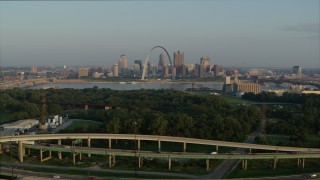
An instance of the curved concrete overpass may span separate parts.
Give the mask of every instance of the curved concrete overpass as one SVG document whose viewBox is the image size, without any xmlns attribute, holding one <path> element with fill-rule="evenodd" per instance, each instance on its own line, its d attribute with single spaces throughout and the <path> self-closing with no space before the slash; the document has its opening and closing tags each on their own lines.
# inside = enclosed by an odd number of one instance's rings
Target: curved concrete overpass
<svg viewBox="0 0 320 180">
<path fill-rule="evenodd" d="M 234 142 L 221 141 L 201 139 L 192 138 L 176 137 L 168 136 L 146 135 L 122 134 L 99 134 L 84 133 L 80 134 L 42 134 L 30 135 L 10 136 L 6 136 L 0 137 L 0 143 L 8 142 L 13 141 L 33 141 L 37 140 L 68 139 L 105 139 L 114 140 L 118 139 L 127 140 L 137 140 L 139 145 L 141 141 L 154 141 L 163 142 L 174 142 L 183 143 L 185 150 L 186 144 L 192 144 L 209 145 L 218 146 L 233 147 L 251 149 L 271 150 L 278 151 L 295 151 L 316 152 L 320 152 L 320 148 L 303 148 L 295 147 L 275 146 L 255 144 L 242 143 Z"/>
</svg>

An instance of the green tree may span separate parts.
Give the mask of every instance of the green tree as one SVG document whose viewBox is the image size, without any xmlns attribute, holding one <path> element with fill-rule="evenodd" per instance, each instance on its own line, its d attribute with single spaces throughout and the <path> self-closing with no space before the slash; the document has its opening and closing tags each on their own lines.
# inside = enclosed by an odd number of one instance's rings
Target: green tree
<svg viewBox="0 0 320 180">
<path fill-rule="evenodd" d="M 121 128 L 120 123 L 120 119 L 117 117 L 112 118 L 109 122 L 108 122 L 106 126 L 106 130 L 108 133 L 112 133 L 116 134 L 120 132 L 120 126 Z"/>
</svg>

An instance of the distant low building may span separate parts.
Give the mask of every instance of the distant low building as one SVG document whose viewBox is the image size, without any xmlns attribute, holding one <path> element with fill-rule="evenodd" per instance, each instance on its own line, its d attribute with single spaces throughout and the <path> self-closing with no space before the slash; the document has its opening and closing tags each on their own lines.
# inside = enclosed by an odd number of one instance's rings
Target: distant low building
<svg viewBox="0 0 320 180">
<path fill-rule="evenodd" d="M 89 68 L 83 68 L 85 67 L 81 68 L 78 68 L 78 78 L 84 77 L 88 77 L 89 75 Z"/>
<path fill-rule="evenodd" d="M 300 93 L 307 94 L 320 94 L 320 90 L 304 90 Z"/>
<path fill-rule="evenodd" d="M 238 82 L 240 83 L 235 83 L 234 86 L 234 91 L 237 92 L 254 92 L 252 93 L 257 94 L 261 92 L 261 88 L 260 84 L 254 83 L 244 83 Z"/>
<path fill-rule="evenodd" d="M 260 84 L 249 82 L 241 82 L 237 79 L 238 78 L 234 79 L 234 81 L 232 85 L 230 77 L 227 76 L 225 79 L 225 82 L 223 86 L 223 91 L 227 94 L 231 94 L 239 96 L 241 96 L 241 94 L 248 92 L 252 92 L 255 94 L 257 94 L 261 92 L 261 88 Z"/>
</svg>

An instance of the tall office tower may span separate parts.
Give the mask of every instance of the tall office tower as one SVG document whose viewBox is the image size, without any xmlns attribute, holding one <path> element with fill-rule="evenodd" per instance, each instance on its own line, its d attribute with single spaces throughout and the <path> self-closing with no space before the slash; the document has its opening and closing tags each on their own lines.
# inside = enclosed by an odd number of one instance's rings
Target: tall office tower
<svg viewBox="0 0 320 180">
<path fill-rule="evenodd" d="M 122 69 L 128 68 L 128 64 L 127 60 L 128 62 L 126 55 L 121 55 L 119 59 L 119 65 L 121 68 Z"/>
<path fill-rule="evenodd" d="M 119 76 L 118 71 L 119 71 L 118 66 L 118 64 L 114 64 L 113 67 L 113 77 L 118 77 Z"/>
<path fill-rule="evenodd" d="M 182 64 L 181 71 L 181 75 L 182 77 L 186 77 L 187 75 L 187 66 L 184 64 Z"/>
<path fill-rule="evenodd" d="M 138 64 L 140 68 L 139 71 L 142 71 L 142 60 L 136 60 L 135 59 L 134 64 Z"/>
<path fill-rule="evenodd" d="M 239 73 L 237 69 L 233 69 L 232 72 L 233 76 L 236 78 L 237 78 Z"/>
<path fill-rule="evenodd" d="M 89 73 L 89 68 L 87 68 L 81 67 L 83 68 L 78 68 L 78 78 L 84 77 L 88 77 Z"/>
<path fill-rule="evenodd" d="M 179 50 L 180 51 L 174 52 L 174 66 L 176 69 L 176 71 L 177 75 L 181 75 L 182 69 L 182 64 L 184 64 L 184 52 Z"/>
<path fill-rule="evenodd" d="M 200 64 L 203 64 L 206 68 L 207 69 L 210 71 L 210 58 L 205 56 L 203 57 L 201 57 L 200 60 Z"/>
<path fill-rule="evenodd" d="M 136 62 L 133 66 L 133 71 L 135 74 L 139 74 L 141 72 L 140 69 L 140 65 L 137 63 Z"/>
<path fill-rule="evenodd" d="M 215 64 L 213 68 L 214 74 L 214 76 L 219 76 L 219 74 L 221 70 L 221 66 L 216 64 Z"/>
<path fill-rule="evenodd" d="M 198 69 L 198 76 L 201 77 L 205 77 L 206 72 L 205 71 L 205 66 L 203 64 L 199 64 Z"/>
<path fill-rule="evenodd" d="M 170 73 L 169 74 L 170 68 L 171 67 L 167 66 L 164 68 L 164 78 L 167 78 L 171 76 L 169 75 Z"/>
<path fill-rule="evenodd" d="M 302 67 L 300 66 L 293 66 L 292 69 L 292 73 L 295 74 L 300 78 L 301 78 L 302 71 Z"/>
<path fill-rule="evenodd" d="M 65 64 L 63 67 L 63 78 L 67 78 L 68 74 L 67 76 L 67 66 Z"/>
<path fill-rule="evenodd" d="M 159 56 L 159 65 L 157 66 L 161 67 L 165 67 L 166 62 L 165 61 L 165 54 L 162 52 Z"/>
<path fill-rule="evenodd" d="M 37 73 L 37 67 L 33 66 L 31 68 L 31 73 Z"/>
<path fill-rule="evenodd" d="M 228 85 L 231 84 L 231 80 L 230 76 L 226 76 L 225 79 L 225 83 L 223 83 Z"/>
<path fill-rule="evenodd" d="M 194 68 L 193 75 L 198 77 L 200 74 L 200 65 L 199 64 L 195 64 Z"/>
<path fill-rule="evenodd" d="M 188 76 L 192 76 L 193 74 L 194 68 L 194 64 L 187 64 L 186 67 L 186 71 Z"/>
</svg>

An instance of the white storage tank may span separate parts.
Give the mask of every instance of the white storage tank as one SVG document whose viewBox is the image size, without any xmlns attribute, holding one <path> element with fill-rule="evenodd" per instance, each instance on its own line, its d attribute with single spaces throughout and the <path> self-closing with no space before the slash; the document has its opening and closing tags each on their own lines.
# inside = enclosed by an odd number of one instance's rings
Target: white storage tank
<svg viewBox="0 0 320 180">
<path fill-rule="evenodd" d="M 59 120 L 59 124 L 62 124 L 62 117 L 60 117 Z"/>
<path fill-rule="evenodd" d="M 53 122 L 58 122 L 59 120 L 59 116 L 57 115 L 55 115 L 54 118 L 55 121 Z"/>
</svg>

